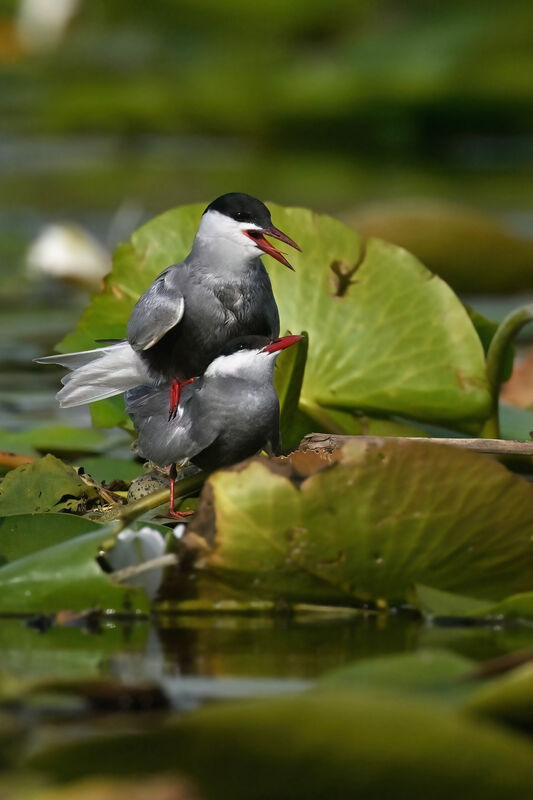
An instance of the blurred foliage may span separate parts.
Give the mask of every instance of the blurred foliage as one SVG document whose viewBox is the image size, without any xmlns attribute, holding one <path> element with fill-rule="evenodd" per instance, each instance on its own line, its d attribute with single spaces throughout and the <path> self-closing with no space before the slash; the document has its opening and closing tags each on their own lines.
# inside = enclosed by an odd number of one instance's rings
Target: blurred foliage
<svg viewBox="0 0 533 800">
<path fill-rule="evenodd" d="M 532 121 L 533 11 L 529 0 L 450 2 L 444 5 L 420 0 L 356 0 L 270 2 L 267 8 L 241 0 L 145 4 L 140 0 L 84 1 L 56 47 L 43 52 L 24 49 L 13 28 L 14 1 L 0 3 L 0 60 L 4 62 L 0 86 L 3 129 L 13 139 L 9 153 L 25 158 L 18 137 L 48 136 L 47 156 L 33 148 L 23 176 L 7 176 L 5 195 L 23 200 L 22 186 L 36 197 L 46 189 L 50 203 L 118 203 L 131 193 L 148 200 L 159 209 L 178 201 L 204 199 L 227 188 L 255 188 L 255 193 L 283 201 L 310 200 L 321 209 L 353 203 L 354 195 L 374 198 L 436 189 L 460 197 L 466 192 L 485 203 L 531 203 L 523 182 L 515 180 L 521 169 L 531 170 L 529 135 Z M 65 149 L 54 137 L 78 137 Z"/>
</svg>

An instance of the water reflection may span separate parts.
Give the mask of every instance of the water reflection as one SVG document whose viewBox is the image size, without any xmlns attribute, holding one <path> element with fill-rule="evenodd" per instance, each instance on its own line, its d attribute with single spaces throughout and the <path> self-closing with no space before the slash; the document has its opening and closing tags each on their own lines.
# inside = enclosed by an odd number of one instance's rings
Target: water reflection
<svg viewBox="0 0 533 800">
<path fill-rule="evenodd" d="M 0 672 L 20 678 L 76 679 L 106 677 L 125 682 L 161 682 L 182 677 L 233 678 L 245 680 L 256 678 L 313 679 L 330 670 L 357 660 L 426 648 L 445 648 L 478 660 L 494 657 L 504 653 L 533 646 L 533 629 L 516 625 L 501 627 L 446 627 L 428 626 L 408 616 L 356 616 L 352 618 L 320 618 L 315 615 L 298 618 L 246 617 L 220 615 L 170 617 L 154 622 L 119 623 L 106 621 L 98 632 L 90 633 L 79 628 L 53 627 L 42 634 L 20 619 L 0 619 Z"/>
</svg>

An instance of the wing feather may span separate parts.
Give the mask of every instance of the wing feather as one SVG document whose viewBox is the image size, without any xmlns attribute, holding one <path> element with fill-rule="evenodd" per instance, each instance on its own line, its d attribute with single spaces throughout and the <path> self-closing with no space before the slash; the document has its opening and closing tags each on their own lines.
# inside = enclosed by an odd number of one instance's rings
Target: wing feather
<svg viewBox="0 0 533 800">
<path fill-rule="evenodd" d="M 184 296 L 180 287 L 180 281 L 181 265 L 174 265 L 163 271 L 143 295 L 138 300 L 133 310 L 128 323 L 127 339 L 135 351 L 145 351 L 153 346 L 172 328 L 179 323 L 183 316 L 185 305 Z"/>
</svg>

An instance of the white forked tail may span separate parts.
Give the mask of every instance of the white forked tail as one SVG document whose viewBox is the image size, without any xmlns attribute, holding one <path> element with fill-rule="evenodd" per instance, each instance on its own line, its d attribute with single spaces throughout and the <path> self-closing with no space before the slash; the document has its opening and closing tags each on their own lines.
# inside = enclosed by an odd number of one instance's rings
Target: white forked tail
<svg viewBox="0 0 533 800">
<path fill-rule="evenodd" d="M 141 357 L 133 350 L 128 342 L 121 342 L 97 349 L 67 354 L 60 354 L 34 359 L 39 363 L 58 364 L 72 371 L 62 378 L 63 387 L 56 396 L 62 408 L 80 405 L 107 398 L 124 392 L 150 380 L 149 373 Z"/>
</svg>

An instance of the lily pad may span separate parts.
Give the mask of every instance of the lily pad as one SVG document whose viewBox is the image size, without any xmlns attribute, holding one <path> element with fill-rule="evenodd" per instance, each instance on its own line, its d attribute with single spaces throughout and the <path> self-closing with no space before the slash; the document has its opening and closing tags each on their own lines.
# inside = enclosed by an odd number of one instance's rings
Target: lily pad
<svg viewBox="0 0 533 800">
<path fill-rule="evenodd" d="M 420 650 L 413 653 L 407 653 L 363 660 L 327 673 L 318 681 L 318 687 L 326 689 L 359 689 L 367 687 L 386 690 L 392 692 L 402 691 L 413 694 L 427 694 L 442 700 L 456 703 L 465 693 L 464 679 L 472 672 L 474 662 L 463 656 L 444 650 Z M 473 690 L 466 685 L 466 693 Z"/>
<path fill-rule="evenodd" d="M 355 438 L 341 450 L 323 454 L 296 453 L 283 466 L 256 459 L 236 468 L 212 474 L 204 489 L 198 515 L 188 528 L 183 544 L 198 548 L 198 533 L 211 544 L 200 549 L 202 569 L 195 584 L 197 593 L 212 593 L 217 582 L 251 596 L 298 602 L 326 604 L 403 603 L 409 598 L 411 587 L 420 582 L 439 589 L 496 601 L 531 588 L 533 565 L 531 534 L 533 526 L 533 491 L 530 485 L 487 457 L 454 448 L 420 441 L 382 439 L 376 446 Z M 306 476 L 292 472 L 291 459 Z"/>
<path fill-rule="evenodd" d="M 67 465 L 52 455 L 48 455 L 31 463 L 23 465 L 9 472 L 0 485 L 0 516 L 6 516 L 28 512 L 67 511 L 77 511 L 86 500 L 94 499 L 98 496 L 95 488 L 87 485 L 72 467 Z"/>
<path fill-rule="evenodd" d="M 92 608 L 129 613 L 148 612 L 149 605 L 145 592 L 141 589 L 126 587 L 114 583 L 110 575 L 103 572 L 97 560 L 101 549 L 109 549 L 113 544 L 117 526 L 112 524 L 43 549 L 0 567 L 0 613 L 49 613 L 67 609 L 75 611 Z"/>
<path fill-rule="evenodd" d="M 360 236 L 337 220 L 301 209 L 287 209 L 271 205 L 274 221 L 300 243 L 304 253 L 293 255 L 295 274 L 265 259 L 281 314 L 281 330 L 309 331 L 310 347 L 302 390 L 302 400 L 315 404 L 401 415 L 422 420 L 455 423 L 483 420 L 491 411 L 482 345 L 468 314 L 450 288 L 406 251 L 376 239 L 363 248 Z M 174 209 L 144 225 L 116 253 L 112 272 L 106 279 L 104 292 L 96 296 L 82 317 L 77 329 L 60 344 L 61 351 L 94 347 L 96 338 L 124 336 L 127 320 L 137 298 L 164 267 L 183 258 L 189 250 L 204 206 L 196 205 Z M 122 412 L 115 402 L 111 416 L 115 425 Z M 99 414 L 99 422 L 106 425 L 105 414 Z"/>
<path fill-rule="evenodd" d="M 350 222 L 358 231 L 366 236 L 379 236 L 406 248 L 417 255 L 426 265 L 444 278 L 459 292 L 491 292 L 498 293 L 531 289 L 531 276 L 533 268 L 533 242 L 517 235 L 497 219 L 468 207 L 424 199 L 423 204 L 412 201 L 359 209 L 350 215 Z"/>
<path fill-rule="evenodd" d="M 0 566 L 6 563 L 26 556 L 34 552 L 80 535 L 101 528 L 97 523 L 83 517 L 56 513 L 47 513 L 43 514 L 15 514 L 0 519 Z"/>
<path fill-rule="evenodd" d="M 85 458 L 80 460 L 80 465 L 95 481 L 110 483 L 114 480 L 121 480 L 126 482 L 130 482 L 145 473 L 145 469 L 143 465 L 135 461 L 123 458 L 99 456 L 101 457 Z"/>
<path fill-rule="evenodd" d="M 481 601 L 477 599 L 434 589 L 430 587 L 418 585 L 416 589 L 416 597 L 423 612 L 428 616 L 497 619 L 502 617 L 520 619 L 533 619 L 533 590 L 509 596 L 498 603 Z"/>
<path fill-rule="evenodd" d="M 51 425 L 18 432 L 0 431 L 0 449 L 22 453 L 34 454 L 38 452 L 64 454 L 99 453 L 117 444 L 117 435 L 110 436 L 109 432 L 99 431 L 89 428 L 79 428 L 71 426 Z M 125 434 L 118 434 L 124 441 Z"/>
<path fill-rule="evenodd" d="M 533 775 L 530 745 L 523 738 L 430 704 L 421 704 L 403 695 L 396 697 L 369 692 L 337 692 L 315 691 L 293 697 L 212 705 L 194 712 L 159 731 L 110 736 L 69 743 L 34 755 L 27 765 L 65 780 L 87 775 L 87 765 L 94 765 L 99 774 L 130 775 L 133 763 L 138 774 L 172 768 L 193 779 L 211 800 L 249 800 L 252 785 L 254 800 L 268 800 L 289 795 L 294 800 L 321 800 L 325 797 L 389 798 L 393 779 L 395 796 L 426 800 L 430 786 L 432 800 L 447 800 L 451 797 L 490 800 L 523 800 L 530 791 Z"/>
</svg>

